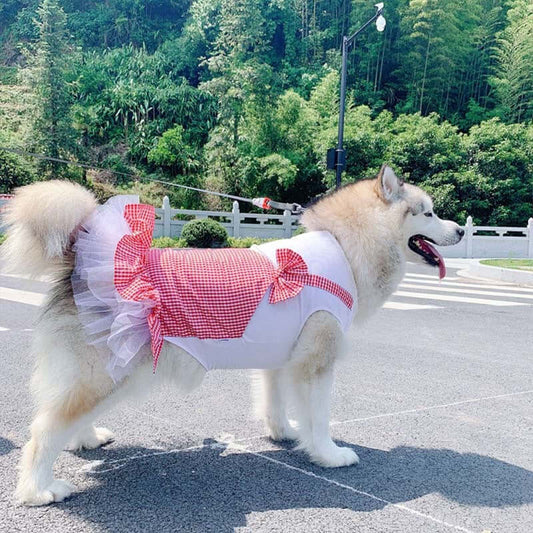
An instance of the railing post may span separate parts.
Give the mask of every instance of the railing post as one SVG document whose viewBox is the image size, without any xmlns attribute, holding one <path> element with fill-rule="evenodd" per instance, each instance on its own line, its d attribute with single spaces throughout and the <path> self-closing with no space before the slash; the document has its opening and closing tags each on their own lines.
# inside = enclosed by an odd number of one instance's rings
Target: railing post
<svg viewBox="0 0 533 533">
<path fill-rule="evenodd" d="M 533 257 L 533 217 L 527 221 L 527 256 L 529 257 Z"/>
<path fill-rule="evenodd" d="M 466 222 L 465 230 L 466 242 L 466 258 L 473 258 L 473 235 L 474 231 L 473 226 L 473 220 L 471 216 L 468 216 Z"/>
<path fill-rule="evenodd" d="M 292 237 L 292 218 L 291 220 L 292 215 L 291 211 L 287 210 L 284 210 L 283 215 L 284 219 L 283 217 L 284 234 L 286 238 L 288 238 Z"/>
<path fill-rule="evenodd" d="M 171 227 L 170 223 L 171 219 L 171 209 L 169 200 L 168 196 L 164 196 L 163 201 L 162 210 L 163 208 L 163 237 L 171 237 Z"/>
<path fill-rule="evenodd" d="M 234 201 L 233 204 L 232 208 L 233 220 L 233 237 L 240 237 L 240 212 L 239 205 L 238 201 Z"/>
</svg>

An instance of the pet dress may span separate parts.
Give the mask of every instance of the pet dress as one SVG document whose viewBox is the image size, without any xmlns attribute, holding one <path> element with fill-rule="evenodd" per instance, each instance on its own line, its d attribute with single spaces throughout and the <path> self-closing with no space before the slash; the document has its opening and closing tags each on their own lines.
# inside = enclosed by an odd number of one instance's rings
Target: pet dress
<svg viewBox="0 0 533 533">
<path fill-rule="evenodd" d="M 293 238 L 274 241 L 247 249 L 150 249 L 155 219 L 154 207 L 139 204 L 137 197 L 118 195 L 99 208 L 83 223 L 75 244 L 76 263 L 72 281 L 77 308 L 89 342 L 106 356 L 108 373 L 116 381 L 123 379 L 140 360 L 143 346 L 151 345 L 155 369 L 164 341 L 177 345 L 193 356 L 206 370 L 216 368 L 280 368 L 287 361 L 305 322 L 316 311 L 327 311 L 336 317 L 344 332 L 351 325 L 356 308 L 356 290 L 350 265 L 337 241 L 327 232 L 309 232 Z"/>
</svg>

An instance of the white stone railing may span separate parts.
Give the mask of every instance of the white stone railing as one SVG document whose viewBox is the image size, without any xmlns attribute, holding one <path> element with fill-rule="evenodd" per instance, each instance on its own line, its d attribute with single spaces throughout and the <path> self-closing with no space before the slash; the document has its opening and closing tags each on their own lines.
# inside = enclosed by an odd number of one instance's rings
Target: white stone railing
<svg viewBox="0 0 533 533">
<path fill-rule="evenodd" d="M 472 216 L 468 216 L 465 228 L 465 235 L 461 242 L 456 245 L 445 247 L 440 247 L 439 251 L 446 257 L 459 258 L 533 258 L 533 218 L 529 218 L 527 227 L 511 227 L 477 226 L 473 224 Z"/>
<path fill-rule="evenodd" d="M 291 237 L 297 227 L 299 217 L 288 211 L 284 211 L 283 215 L 278 215 L 247 213 L 241 213 L 238 202 L 234 201 L 232 212 L 216 211 L 205 211 L 178 209 L 171 208 L 168 197 L 164 196 L 162 208 L 155 209 L 157 216 L 154 233 L 154 237 L 179 237 L 185 224 L 192 218 L 212 218 L 220 222 L 226 229 L 229 235 L 235 237 L 255 237 L 264 239 L 283 238 Z"/>
</svg>

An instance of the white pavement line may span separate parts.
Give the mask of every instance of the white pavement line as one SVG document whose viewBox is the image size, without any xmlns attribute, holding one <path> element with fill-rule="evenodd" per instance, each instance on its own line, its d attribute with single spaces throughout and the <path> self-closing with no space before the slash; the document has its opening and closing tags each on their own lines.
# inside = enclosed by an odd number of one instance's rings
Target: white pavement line
<svg viewBox="0 0 533 533">
<path fill-rule="evenodd" d="M 5 331 L 10 331 L 10 330 L 9 328 L 1 327 L 0 328 L 0 332 Z"/>
<path fill-rule="evenodd" d="M 430 275 L 414 273 L 406 273 L 406 277 L 424 278 L 433 280 L 438 282 L 439 280 L 438 275 Z M 452 280 L 454 281 L 460 279 L 459 277 L 452 277 L 446 276 L 446 280 Z"/>
<path fill-rule="evenodd" d="M 195 445 L 185 448 L 179 448 L 168 450 L 162 449 L 158 451 L 145 454 L 139 454 L 118 459 L 112 460 L 103 460 L 91 461 L 80 468 L 77 472 L 92 472 L 97 474 L 104 473 L 119 469 L 125 467 L 129 462 L 155 457 L 184 452 L 197 451 L 209 447 L 220 447 L 221 443 L 225 443 L 227 440 L 218 440 L 216 443 Z M 227 434 L 223 436 L 226 439 L 231 438 L 231 442 L 237 442 L 241 443 L 269 437 L 266 435 L 257 435 L 240 439 L 234 439 L 232 435 Z M 98 467 L 111 465 L 109 468 L 94 470 Z M 170 420 L 162 418 L 159 420 L 172 424 Z M 146 413 L 139 411 L 139 414 L 150 416 Z"/>
<path fill-rule="evenodd" d="M 359 490 L 353 487 L 324 476 L 316 474 L 315 473 L 268 456 L 261 453 L 252 451 L 243 446 L 236 445 L 230 441 L 228 448 L 237 450 L 243 453 L 250 454 L 291 470 L 295 471 L 317 480 L 323 481 L 338 487 L 379 502 L 391 506 L 419 517 L 451 528 L 460 531 L 468 533 L 473 533 L 473 531 L 451 523 L 444 521 L 425 513 L 423 513 L 399 503 L 394 503 L 388 500 L 379 497 L 367 492 Z"/>
<path fill-rule="evenodd" d="M 399 287 L 405 288 L 427 290 L 433 291 L 463 293 L 467 294 L 503 297 L 528 299 L 533 301 L 533 294 L 523 294 L 504 292 L 496 292 L 492 291 L 471 289 L 467 286 L 463 286 L 459 288 L 449 287 L 441 287 L 437 285 L 431 287 L 427 286 L 420 287 L 419 285 L 408 283 L 401 283 Z"/>
<path fill-rule="evenodd" d="M 0 277 L 5 277 L 23 280 L 27 280 L 36 281 L 47 283 L 52 283 L 54 280 L 54 276 L 50 275 L 38 276 L 37 277 L 28 275 L 12 274 L 0 271 Z"/>
<path fill-rule="evenodd" d="M 513 291 L 527 293 L 533 293 L 533 288 L 531 288 L 501 283 L 486 284 L 480 283 L 458 282 L 454 282 L 434 280 L 418 279 L 415 278 L 411 279 L 408 274 L 403 280 L 406 282 L 421 284 L 428 284 L 438 286 L 453 286 L 467 288 L 476 288 L 503 291 Z"/>
<path fill-rule="evenodd" d="M 137 460 L 164 455 L 199 450 L 213 445 L 207 445 L 203 444 L 186 448 L 167 450 L 163 450 L 146 454 L 139 454 L 109 461 L 105 460 L 99 460 L 91 462 L 78 469 L 78 472 L 85 472 L 104 473 L 119 469 L 127 465 L 127 463 Z M 330 422 L 330 426 L 340 425 L 405 414 L 408 414 L 472 403 L 533 393 L 533 389 L 531 390 L 514 392 L 485 397 L 462 400 L 455 402 L 399 411 L 384 413 L 367 417 Z M 257 435 L 240 439 L 234 439 L 230 436 L 233 443 L 242 443 L 267 438 L 269 435 Z M 98 466 L 116 465 L 102 470 L 94 470 Z M 160 420 L 168 423 L 174 426 L 174 423 L 168 419 L 160 418 Z M 152 418 L 148 413 L 138 410 L 139 414 Z M 225 435 L 226 441 L 229 435 Z"/>
<path fill-rule="evenodd" d="M 19 303 L 36 306 L 40 306 L 44 303 L 46 296 L 45 294 L 41 293 L 26 291 L 4 287 L 0 287 L 0 299 L 7 300 Z"/>
<path fill-rule="evenodd" d="M 524 306 L 529 304 L 519 302 L 515 302 L 498 300 L 493 300 L 477 298 L 471 298 L 458 296 L 427 293 L 417 293 L 405 291 L 397 291 L 392 295 L 395 296 L 430 300 L 456 302 L 475 304 L 491 306 Z"/>
<path fill-rule="evenodd" d="M 491 396 L 471 399 L 462 400 L 445 404 L 442 404 L 425 407 L 411 409 L 375 415 L 359 418 L 331 422 L 330 426 L 338 425 L 371 420 L 399 415 L 423 412 L 441 408 L 444 408 L 490 400 L 516 396 L 520 395 L 531 394 L 533 393 L 533 389 L 531 390 L 514 392 Z"/>
<path fill-rule="evenodd" d="M 407 310 L 414 310 L 437 309 L 441 309 L 444 307 L 440 306 L 417 304 L 412 304 L 401 302 L 394 302 L 390 301 L 385 303 L 382 307 L 386 309 Z"/>
</svg>

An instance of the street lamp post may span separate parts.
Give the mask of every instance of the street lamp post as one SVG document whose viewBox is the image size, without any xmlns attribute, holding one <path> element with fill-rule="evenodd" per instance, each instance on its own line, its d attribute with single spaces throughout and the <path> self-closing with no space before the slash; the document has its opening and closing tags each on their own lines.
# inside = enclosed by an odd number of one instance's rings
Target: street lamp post
<svg viewBox="0 0 533 533">
<path fill-rule="evenodd" d="M 342 58 L 341 75 L 340 98 L 339 114 L 338 135 L 338 143 L 336 148 L 329 149 L 327 155 L 327 168 L 336 171 L 336 187 L 340 187 L 342 173 L 344 169 L 346 160 L 346 154 L 343 147 L 344 125 L 346 90 L 347 66 L 347 56 L 349 51 L 357 36 L 372 23 L 376 20 L 376 26 L 378 31 L 382 32 L 385 28 L 386 21 L 382 14 L 384 6 L 383 2 L 375 5 L 376 9 L 374 16 L 365 23 L 354 33 L 349 37 L 344 36 L 342 44 Z"/>
</svg>

